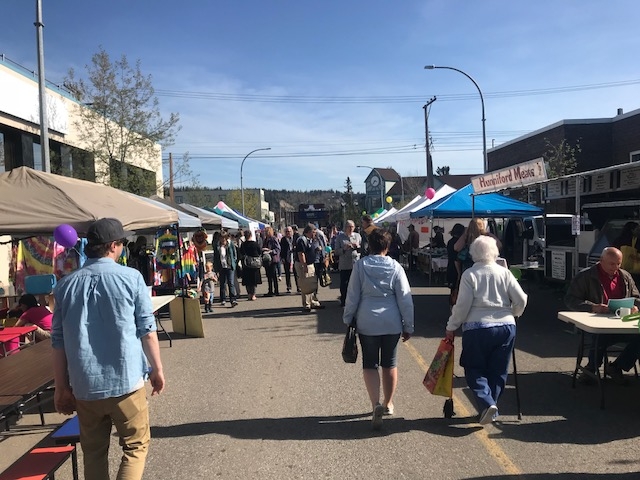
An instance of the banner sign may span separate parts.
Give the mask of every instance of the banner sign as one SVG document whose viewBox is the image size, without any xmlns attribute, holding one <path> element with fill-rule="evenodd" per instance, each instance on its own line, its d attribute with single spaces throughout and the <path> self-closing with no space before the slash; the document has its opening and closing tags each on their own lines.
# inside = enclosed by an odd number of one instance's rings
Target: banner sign
<svg viewBox="0 0 640 480">
<path fill-rule="evenodd" d="M 471 180 L 473 187 L 474 193 L 484 193 L 502 190 L 506 188 L 521 187 L 543 181 L 547 180 L 545 164 L 543 158 L 534 160 L 509 167 L 509 168 L 494 172 L 487 173 L 473 178 Z"/>
</svg>

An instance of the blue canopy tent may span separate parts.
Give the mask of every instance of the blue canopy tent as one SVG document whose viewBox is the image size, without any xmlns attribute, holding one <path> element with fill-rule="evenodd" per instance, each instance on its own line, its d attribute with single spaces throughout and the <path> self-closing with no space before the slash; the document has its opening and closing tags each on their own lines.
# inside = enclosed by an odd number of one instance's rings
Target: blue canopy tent
<svg viewBox="0 0 640 480">
<path fill-rule="evenodd" d="M 483 194 L 472 197 L 473 191 L 472 183 L 456 191 L 444 198 L 410 214 L 411 218 L 427 217 L 440 218 L 460 218 L 476 216 L 487 217 L 518 217 L 538 215 L 543 215 L 543 209 L 496 193 Z"/>
<path fill-rule="evenodd" d="M 473 195 L 473 185 L 469 184 L 445 197 L 410 214 L 411 218 L 427 217 L 432 218 L 457 218 L 488 217 L 499 218 L 532 216 L 543 214 L 543 209 L 496 193 Z M 431 277 L 432 269 L 429 267 L 429 282 L 431 285 Z M 432 262 L 431 250 L 429 250 L 429 264 Z"/>
</svg>

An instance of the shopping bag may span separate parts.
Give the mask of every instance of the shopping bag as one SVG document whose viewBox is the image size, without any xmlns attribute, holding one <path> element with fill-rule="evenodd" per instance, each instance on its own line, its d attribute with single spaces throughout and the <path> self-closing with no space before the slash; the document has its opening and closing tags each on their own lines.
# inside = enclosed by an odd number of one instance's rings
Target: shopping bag
<svg viewBox="0 0 640 480">
<path fill-rule="evenodd" d="M 318 287 L 318 283 L 316 275 L 314 266 L 308 264 L 306 274 L 303 269 L 299 269 L 298 274 L 298 285 L 303 295 L 304 294 L 310 294 L 316 292 Z"/>
<path fill-rule="evenodd" d="M 353 326 L 349 326 L 343 342 L 342 355 L 343 361 L 346 363 L 356 363 L 358 354 L 358 349 L 356 341 L 356 328 Z"/>
<path fill-rule="evenodd" d="M 623 259 L 622 261 L 621 268 L 631 273 L 640 273 L 640 254 L 636 248 L 637 237 L 633 237 L 632 244 L 631 246 L 627 245 L 622 245 L 620 249 L 623 255 Z"/>
<path fill-rule="evenodd" d="M 454 359 L 454 343 L 447 339 L 442 339 L 432 362 L 423 380 L 423 384 L 431 394 L 448 397 L 452 397 L 453 365 Z"/>
</svg>

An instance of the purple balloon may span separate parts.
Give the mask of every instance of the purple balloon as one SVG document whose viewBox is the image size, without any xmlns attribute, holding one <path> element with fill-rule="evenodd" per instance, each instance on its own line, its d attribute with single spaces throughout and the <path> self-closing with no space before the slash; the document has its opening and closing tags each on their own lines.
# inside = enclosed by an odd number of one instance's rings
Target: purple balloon
<svg viewBox="0 0 640 480">
<path fill-rule="evenodd" d="M 54 233 L 53 231 L 55 241 L 66 248 L 71 248 L 75 246 L 78 240 L 78 235 L 76 230 L 70 225 L 66 224 L 62 224 L 55 228 Z"/>
</svg>

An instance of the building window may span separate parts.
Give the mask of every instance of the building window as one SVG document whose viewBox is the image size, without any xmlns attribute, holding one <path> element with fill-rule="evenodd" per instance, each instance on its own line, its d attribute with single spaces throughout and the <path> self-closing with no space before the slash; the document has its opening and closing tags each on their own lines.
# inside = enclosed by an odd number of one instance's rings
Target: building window
<svg viewBox="0 0 640 480">
<path fill-rule="evenodd" d="M 44 167 L 42 162 L 42 158 L 41 147 L 39 143 L 34 142 L 32 145 L 33 153 L 33 159 L 34 169 L 40 171 L 44 171 Z"/>
<path fill-rule="evenodd" d="M 110 160 L 110 186 L 136 194 L 147 197 L 153 195 L 156 191 L 157 187 L 155 183 L 155 172 L 150 171 L 139 167 L 115 160 Z"/>
<path fill-rule="evenodd" d="M 630 162 L 636 162 L 640 161 L 640 151 L 633 151 L 635 152 L 630 152 Z"/>
</svg>

